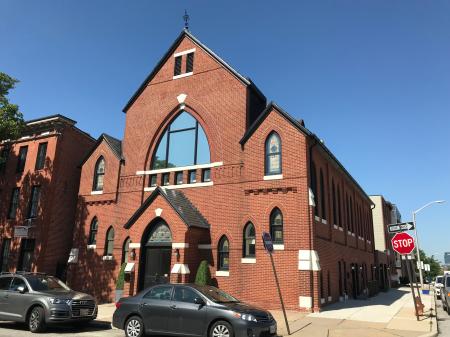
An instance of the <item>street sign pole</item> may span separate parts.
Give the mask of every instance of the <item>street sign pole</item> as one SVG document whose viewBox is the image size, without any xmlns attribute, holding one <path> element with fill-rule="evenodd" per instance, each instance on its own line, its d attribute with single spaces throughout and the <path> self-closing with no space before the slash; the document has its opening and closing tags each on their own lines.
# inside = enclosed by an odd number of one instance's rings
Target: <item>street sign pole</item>
<svg viewBox="0 0 450 337">
<path fill-rule="evenodd" d="M 411 258 L 410 262 L 411 264 L 411 268 L 414 279 L 415 286 L 417 290 L 418 293 L 419 303 L 422 304 L 420 290 L 419 285 L 417 281 L 417 275 L 415 269 L 414 264 Z"/>
<path fill-rule="evenodd" d="M 281 304 L 284 317 L 285 323 L 287 329 L 288 335 L 291 335 L 290 329 L 286 313 L 283 299 L 277 274 L 272 254 L 273 249 L 273 245 L 271 237 L 269 233 L 265 232 L 263 232 L 262 236 L 264 247 L 268 253 L 269 255 L 273 271 L 275 278 L 277 289 Z"/>
<path fill-rule="evenodd" d="M 411 270 L 410 261 L 408 261 L 408 256 L 405 256 L 406 258 L 405 262 L 406 264 L 408 275 L 408 276 L 410 280 L 410 286 L 414 304 L 416 316 L 417 321 L 419 321 L 418 309 L 417 306 L 415 294 L 413 283 Z"/>
</svg>

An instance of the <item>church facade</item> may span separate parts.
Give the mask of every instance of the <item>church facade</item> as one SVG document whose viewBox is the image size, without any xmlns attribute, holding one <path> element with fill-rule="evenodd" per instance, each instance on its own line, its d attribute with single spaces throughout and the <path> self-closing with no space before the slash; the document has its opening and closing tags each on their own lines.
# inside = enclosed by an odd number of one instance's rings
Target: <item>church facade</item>
<svg viewBox="0 0 450 337">
<path fill-rule="evenodd" d="M 185 29 L 178 37 L 124 108 L 126 121 L 123 140 L 103 134 L 82 164 L 77 215 L 68 278 L 73 288 L 91 292 L 101 301 L 113 301 L 116 295 L 129 296 L 153 284 L 163 282 L 193 282 L 200 262 L 208 261 L 213 282 L 239 299 L 268 308 L 279 308 L 276 286 L 269 257 L 264 249 L 261 236 L 264 231 L 270 233 L 274 243 L 274 258 L 286 307 L 295 310 L 317 310 L 329 303 L 365 294 L 369 283 L 374 279 L 374 253 L 371 208 L 373 204 L 368 196 L 324 144 L 300 121 L 295 119 L 273 102 L 269 102 L 251 80 L 242 76 Z M 125 273 L 125 285 L 122 293 L 115 288 L 121 267 Z"/>
</svg>

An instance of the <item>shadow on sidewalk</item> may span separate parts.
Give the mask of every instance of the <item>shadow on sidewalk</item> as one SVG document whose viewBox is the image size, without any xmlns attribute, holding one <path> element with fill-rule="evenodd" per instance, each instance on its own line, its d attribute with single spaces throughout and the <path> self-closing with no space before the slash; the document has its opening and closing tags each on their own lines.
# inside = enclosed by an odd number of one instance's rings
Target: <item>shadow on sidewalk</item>
<svg viewBox="0 0 450 337">
<path fill-rule="evenodd" d="M 351 299 L 344 302 L 338 302 L 325 306 L 321 312 L 324 312 L 334 310 L 350 308 L 355 308 L 371 306 L 380 305 L 385 306 L 389 306 L 393 303 L 398 300 L 408 292 L 407 290 L 399 289 L 392 289 L 387 292 L 381 292 L 376 296 L 365 299 Z"/>
</svg>

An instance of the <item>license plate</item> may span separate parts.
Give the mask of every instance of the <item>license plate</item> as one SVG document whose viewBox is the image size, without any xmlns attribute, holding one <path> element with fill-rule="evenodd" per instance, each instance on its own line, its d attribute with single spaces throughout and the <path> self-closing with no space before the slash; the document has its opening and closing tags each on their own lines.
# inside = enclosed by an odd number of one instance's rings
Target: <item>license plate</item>
<svg viewBox="0 0 450 337">
<path fill-rule="evenodd" d="M 89 309 L 80 309 L 80 316 L 89 316 Z"/>
<path fill-rule="evenodd" d="M 272 334 L 276 333 L 276 325 L 274 324 L 275 325 L 271 325 L 270 328 L 270 334 Z"/>
</svg>

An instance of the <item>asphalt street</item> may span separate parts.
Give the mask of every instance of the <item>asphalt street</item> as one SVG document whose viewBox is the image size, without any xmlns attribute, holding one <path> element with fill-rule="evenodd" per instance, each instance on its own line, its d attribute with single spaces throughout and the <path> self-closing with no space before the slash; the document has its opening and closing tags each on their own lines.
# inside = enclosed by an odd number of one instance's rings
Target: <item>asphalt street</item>
<svg viewBox="0 0 450 337">
<path fill-rule="evenodd" d="M 98 337 L 106 336 L 111 337 L 123 337 L 124 333 L 122 330 L 112 329 L 109 322 L 94 321 L 94 322 L 81 326 L 73 325 L 68 325 L 50 326 L 44 334 L 38 334 L 41 336 L 49 336 L 53 337 L 60 336 L 69 337 L 74 336 L 83 337 L 81 336 Z M 0 337 L 20 337 L 31 336 L 35 337 L 39 335 L 29 332 L 26 325 L 10 322 L 0 322 Z"/>
<path fill-rule="evenodd" d="M 438 327 L 439 336 L 446 337 L 450 337 L 450 316 L 447 312 L 443 310 L 442 303 L 440 299 L 436 300 Z"/>
</svg>

